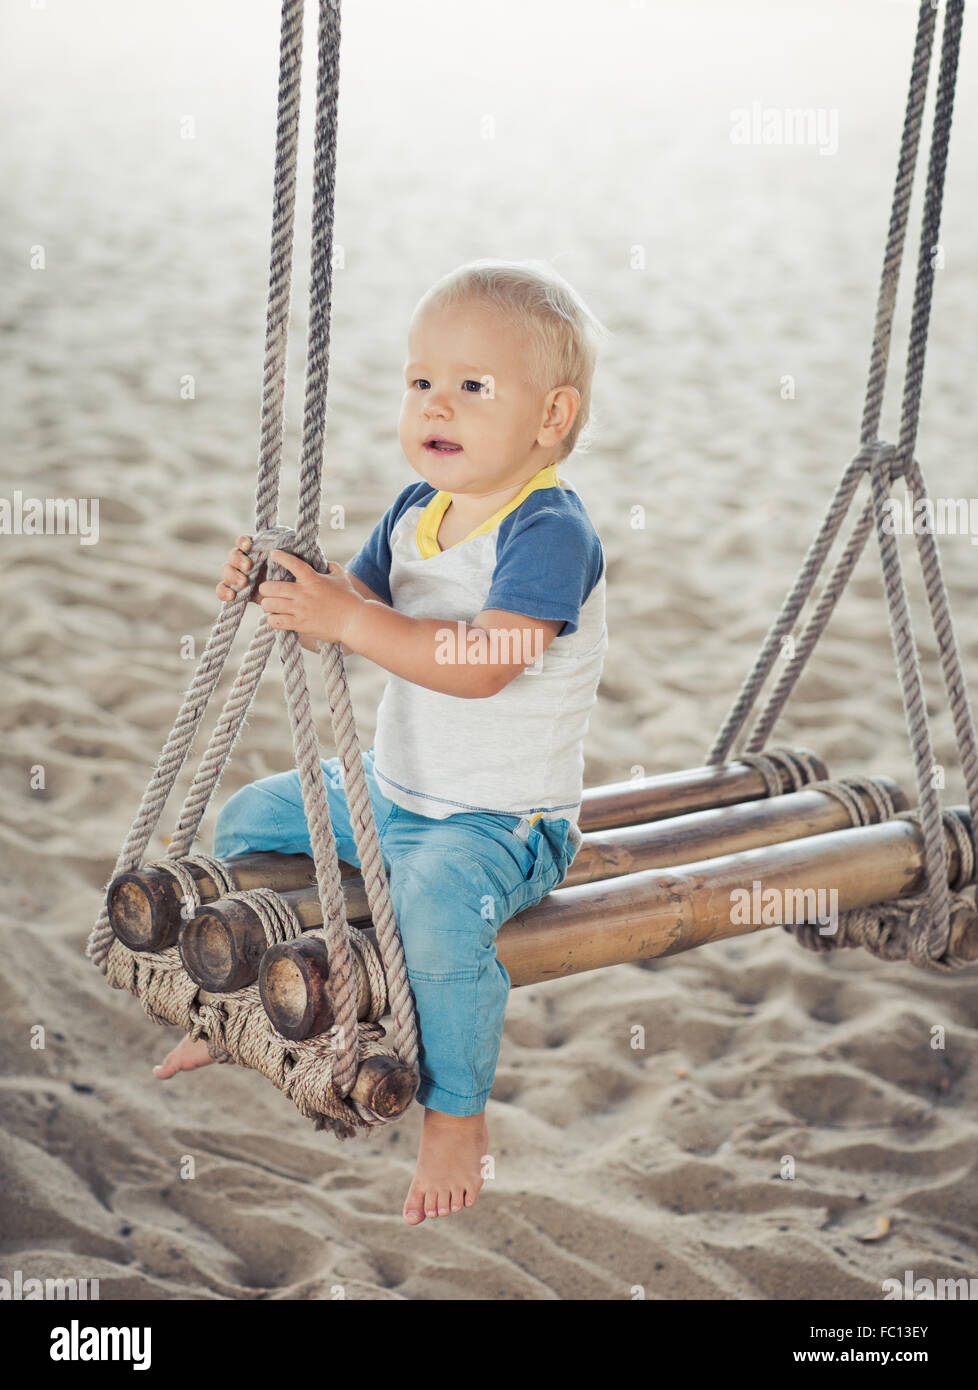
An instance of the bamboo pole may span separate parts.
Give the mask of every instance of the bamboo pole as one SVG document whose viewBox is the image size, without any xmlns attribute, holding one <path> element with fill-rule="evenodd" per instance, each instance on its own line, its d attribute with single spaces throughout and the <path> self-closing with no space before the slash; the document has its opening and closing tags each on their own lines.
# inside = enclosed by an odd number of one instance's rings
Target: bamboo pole
<svg viewBox="0 0 978 1390">
<path fill-rule="evenodd" d="M 327 948 L 322 937 L 304 936 L 286 944 L 292 948 L 286 952 L 277 947 L 270 948 L 264 953 L 257 976 L 263 1005 L 267 1014 L 282 1035 L 291 1040 L 299 1040 L 330 1031 L 335 1019 L 329 989 L 329 964 Z M 357 974 L 358 987 L 358 1020 L 366 1017 L 369 1005 L 369 991 L 364 974 Z"/>
<path fill-rule="evenodd" d="M 393 1119 L 404 1113 L 414 1098 L 417 1087 L 417 1076 L 412 1068 L 392 1058 L 381 1055 L 362 1059 L 358 1068 L 357 1075 L 351 1094 L 353 1098 L 381 1119 Z"/>
<path fill-rule="evenodd" d="M 656 821 L 676 815 L 768 798 L 763 776 L 751 766 L 736 760 L 721 766 L 710 766 L 584 790 L 578 823 L 582 833 Z M 162 869 L 148 867 L 123 873 L 113 880 L 107 891 L 107 907 L 114 934 L 133 951 L 161 951 L 177 943 L 183 921 L 180 889 L 174 877 Z M 237 890 L 267 886 L 283 893 L 315 884 L 314 867 L 310 855 L 272 855 L 262 852 L 229 858 L 225 863 Z M 203 905 L 216 900 L 222 894 L 211 876 L 201 867 L 188 863 Z M 795 756 L 810 765 L 813 781 L 827 778 L 827 767 L 807 749 L 795 749 Z M 362 880 L 355 866 L 339 861 L 345 890 L 350 880 L 357 879 L 359 886 L 349 885 L 354 894 L 363 894 Z M 357 920 L 358 907 L 348 904 L 347 920 Z M 782 775 L 782 792 L 791 789 Z"/>
<path fill-rule="evenodd" d="M 697 812 L 646 825 L 625 827 L 587 834 L 562 884 L 569 886 L 616 877 L 642 870 L 709 858 L 767 844 L 819 834 L 850 826 L 849 812 L 837 797 L 814 786 L 788 795 Z M 189 975 L 203 987 L 216 992 L 232 992 L 255 981 L 267 942 L 259 917 L 249 905 L 224 898 L 206 905 L 184 924 L 179 939 L 182 960 Z M 316 887 L 282 893 L 306 930 L 322 924 L 322 909 Z M 370 912 L 361 877 L 344 883 L 348 922 L 370 922 Z M 907 797 L 891 778 L 876 779 L 898 810 L 906 809 Z M 875 820 L 877 812 L 871 796 L 852 788 L 868 820 Z"/>
<path fill-rule="evenodd" d="M 497 952 L 514 988 L 619 964 L 679 953 L 702 945 L 779 925 L 772 910 L 772 892 L 782 904 L 781 919 L 816 921 L 819 896 L 839 914 L 918 893 L 925 878 L 923 836 L 912 821 L 894 819 L 875 825 L 847 829 L 680 866 L 670 871 L 645 870 L 610 881 L 556 890 L 540 903 L 503 924 L 497 936 Z M 290 1037 L 310 1036 L 300 1030 L 332 1019 L 322 1000 L 328 999 L 328 962 L 321 938 L 304 937 L 301 967 L 288 970 L 297 942 L 272 947 L 263 957 L 259 982 L 263 1003 L 273 1023 Z M 951 942 L 955 954 L 978 961 L 978 914 L 971 907 L 954 913 Z M 956 842 L 945 826 L 949 882 L 956 882 L 961 869 Z M 751 907 L 744 921 L 734 909 L 734 895 L 747 895 Z M 953 809 L 970 828 L 968 808 Z"/>
<path fill-rule="evenodd" d="M 283 1036 L 291 1040 L 300 1040 L 330 1031 L 335 1017 L 329 991 L 329 960 L 326 945 L 322 937 L 305 936 L 292 942 L 270 947 L 260 961 L 258 978 L 262 1004 L 268 1017 Z M 362 971 L 359 976 L 358 1019 L 366 1017 L 369 1004 Z"/>
<path fill-rule="evenodd" d="M 814 786 L 798 792 L 695 811 L 646 824 L 623 826 L 587 834 L 560 887 L 609 879 L 642 870 L 721 856 L 756 847 L 851 827 L 850 815 L 839 798 Z M 870 779 L 887 795 L 897 813 L 908 808 L 908 798 L 898 783 L 888 777 L 880 776 Z M 872 823 L 879 819 L 876 804 L 869 794 L 853 786 L 848 789 L 862 808 L 865 821 Z"/>
<path fill-rule="evenodd" d="M 500 929 L 496 947 L 514 985 L 530 984 L 616 964 L 679 953 L 715 941 L 751 933 L 780 923 L 751 920 L 747 924 L 733 920 L 731 893 L 752 890 L 755 882 L 794 906 L 802 893 L 810 904 L 812 895 L 836 893 L 835 908 L 840 913 L 911 895 L 922 887 L 925 876 L 923 837 L 913 821 L 894 819 L 875 825 L 847 829 L 678 867 L 674 873 L 643 871 L 620 880 L 559 890 L 528 912 L 517 914 Z M 963 951 L 969 959 L 978 958 L 978 918 L 961 925 Z M 950 882 L 960 873 L 957 844 L 945 826 Z M 956 807 L 958 814 L 967 815 L 967 807 Z"/>
<path fill-rule="evenodd" d="M 176 944 L 184 920 L 179 883 L 164 869 L 148 867 L 123 873 L 110 883 L 107 893 L 107 906 L 111 925 L 117 938 L 132 951 L 161 951 Z M 243 890 L 265 886 L 280 892 L 314 886 L 316 879 L 313 860 L 309 855 L 256 852 L 225 860 L 236 889 Z M 211 875 L 201 866 L 190 863 L 185 866 L 196 882 L 202 901 L 215 901 L 220 895 L 220 890 Z M 358 875 L 356 868 L 340 861 L 344 880 Z"/>
<path fill-rule="evenodd" d="M 584 791 L 578 824 L 583 832 L 654 821 L 695 811 L 728 806 L 769 796 L 763 778 L 756 769 L 737 760 L 726 764 L 698 767 L 639 780 L 616 783 Z M 789 751 L 812 768 L 808 781 L 826 780 L 828 776 L 827 766 L 808 749 L 794 749 Z M 791 784 L 779 773 L 782 794 L 791 792 Z"/>
</svg>

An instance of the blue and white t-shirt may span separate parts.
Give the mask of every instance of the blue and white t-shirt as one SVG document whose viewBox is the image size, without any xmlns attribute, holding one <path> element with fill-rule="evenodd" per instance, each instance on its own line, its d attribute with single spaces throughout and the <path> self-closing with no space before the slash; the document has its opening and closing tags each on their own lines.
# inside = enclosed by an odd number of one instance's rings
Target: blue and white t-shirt
<svg viewBox="0 0 978 1390">
<path fill-rule="evenodd" d="M 484 608 L 500 609 L 540 619 L 564 620 L 560 631 L 540 657 L 493 696 L 474 700 L 436 692 L 391 674 L 378 709 L 373 770 L 384 794 L 401 807 L 438 820 L 462 812 L 485 812 L 571 820 L 575 844 L 583 786 L 583 740 L 595 700 L 608 641 L 605 617 L 605 561 L 601 543 L 578 493 L 557 476 L 555 463 L 534 474 L 519 494 L 457 544 L 442 550 L 436 536 L 452 495 L 422 480 L 406 485 L 347 568 L 384 601 L 410 616 L 446 619 L 446 640 L 451 640 L 457 622 L 470 623 Z"/>
</svg>

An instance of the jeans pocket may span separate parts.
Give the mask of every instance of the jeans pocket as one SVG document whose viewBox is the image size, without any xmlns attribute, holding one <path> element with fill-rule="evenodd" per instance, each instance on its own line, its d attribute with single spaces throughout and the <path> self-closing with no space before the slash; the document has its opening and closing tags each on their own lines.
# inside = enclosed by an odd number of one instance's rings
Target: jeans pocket
<svg viewBox="0 0 978 1390">
<path fill-rule="evenodd" d="M 550 843 L 537 824 L 531 824 L 528 816 L 523 816 L 512 830 L 512 835 L 524 852 L 524 883 L 536 882 L 553 863 Z"/>
<path fill-rule="evenodd" d="M 538 837 L 536 848 L 537 859 L 534 879 L 542 882 L 544 894 L 563 883 L 583 837 L 576 824 L 562 819 L 545 820 L 541 819 L 531 830 L 531 838 L 535 831 Z"/>
</svg>

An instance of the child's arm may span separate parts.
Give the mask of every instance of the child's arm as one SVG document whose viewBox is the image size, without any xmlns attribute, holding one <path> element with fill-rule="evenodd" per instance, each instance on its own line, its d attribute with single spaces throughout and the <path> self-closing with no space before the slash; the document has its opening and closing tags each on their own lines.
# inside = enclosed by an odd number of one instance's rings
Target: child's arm
<svg viewBox="0 0 978 1390">
<path fill-rule="evenodd" d="M 497 693 L 541 656 L 565 623 L 539 619 L 518 613 L 486 609 L 469 623 L 459 620 L 414 618 L 381 604 L 367 602 L 352 608 L 343 632 L 353 649 L 393 673 L 422 687 L 463 698 L 487 698 Z"/>
<path fill-rule="evenodd" d="M 271 626 L 301 632 L 304 641 L 338 641 L 394 674 L 426 688 L 464 698 L 485 698 L 495 694 L 537 660 L 562 627 L 564 622 L 537 619 L 518 613 L 486 609 L 470 623 L 448 619 L 414 618 L 361 593 L 353 575 L 331 561 L 326 576 L 292 556 L 276 550 L 272 557 L 295 576 L 295 582 L 265 582 L 260 585 L 261 600 Z"/>
</svg>

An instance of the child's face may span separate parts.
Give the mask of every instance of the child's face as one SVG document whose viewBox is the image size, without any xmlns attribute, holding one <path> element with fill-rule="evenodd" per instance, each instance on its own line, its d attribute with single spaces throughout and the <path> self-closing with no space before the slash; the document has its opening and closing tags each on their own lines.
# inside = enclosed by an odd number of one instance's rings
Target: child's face
<svg viewBox="0 0 978 1390">
<path fill-rule="evenodd" d="M 404 394 L 399 423 L 399 439 L 409 464 L 429 483 L 442 491 L 483 496 L 523 482 L 550 460 L 547 451 L 549 435 L 545 425 L 548 396 L 528 384 L 529 368 L 521 335 L 490 306 L 476 301 L 440 307 L 428 306 L 415 316 L 409 328 Z M 450 452 L 425 443 L 437 436 L 459 447 Z"/>
</svg>

